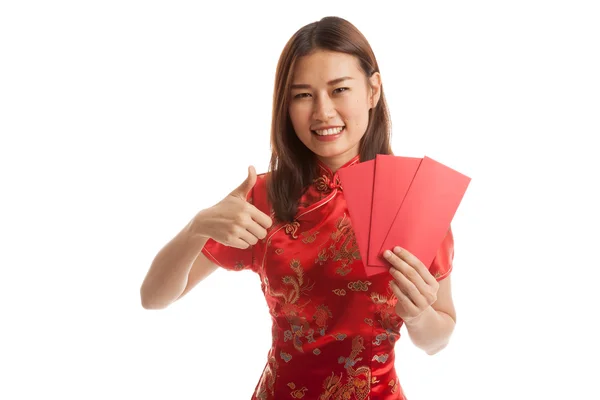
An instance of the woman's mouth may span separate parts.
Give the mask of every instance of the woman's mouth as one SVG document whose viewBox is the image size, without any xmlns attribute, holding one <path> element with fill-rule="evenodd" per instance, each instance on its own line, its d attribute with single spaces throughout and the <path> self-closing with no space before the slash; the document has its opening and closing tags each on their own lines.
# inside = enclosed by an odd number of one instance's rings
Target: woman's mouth
<svg viewBox="0 0 600 400">
<path fill-rule="evenodd" d="M 323 141 L 331 141 L 335 140 L 341 136 L 341 134 L 345 132 L 345 125 L 344 127 L 340 127 L 327 129 L 323 130 L 316 130 L 318 131 L 311 130 L 314 136 L 315 135 L 318 140 Z"/>
</svg>

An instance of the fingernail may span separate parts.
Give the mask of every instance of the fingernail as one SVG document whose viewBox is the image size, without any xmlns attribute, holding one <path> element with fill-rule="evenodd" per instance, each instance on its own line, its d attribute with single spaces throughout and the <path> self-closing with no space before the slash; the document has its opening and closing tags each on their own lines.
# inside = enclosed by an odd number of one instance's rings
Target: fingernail
<svg viewBox="0 0 600 400">
<path fill-rule="evenodd" d="M 387 249 L 384 253 L 384 257 L 388 258 L 392 256 L 392 253 L 388 250 Z"/>
<path fill-rule="evenodd" d="M 402 250 L 402 248 L 398 246 L 397 245 L 394 249 L 394 252 L 397 254 L 401 252 Z"/>
</svg>

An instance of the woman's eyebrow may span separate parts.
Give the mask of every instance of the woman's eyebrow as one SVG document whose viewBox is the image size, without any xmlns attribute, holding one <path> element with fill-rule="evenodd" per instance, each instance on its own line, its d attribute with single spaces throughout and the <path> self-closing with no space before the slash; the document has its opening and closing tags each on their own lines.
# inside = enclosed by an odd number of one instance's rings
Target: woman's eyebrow
<svg viewBox="0 0 600 400">
<path fill-rule="evenodd" d="M 337 78 L 326 83 L 329 85 L 335 85 L 346 80 L 350 80 L 355 79 L 346 75 L 345 77 Z M 292 84 L 290 89 L 309 89 L 313 88 L 310 85 L 306 84 Z"/>
</svg>

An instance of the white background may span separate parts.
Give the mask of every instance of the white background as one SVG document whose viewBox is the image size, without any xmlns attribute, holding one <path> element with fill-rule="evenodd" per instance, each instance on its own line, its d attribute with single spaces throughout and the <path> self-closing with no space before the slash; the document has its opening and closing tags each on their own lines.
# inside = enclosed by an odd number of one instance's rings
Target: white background
<svg viewBox="0 0 600 400">
<path fill-rule="evenodd" d="M 200 210 L 217 202 L 244 180 L 250 163 L 263 173 L 268 168 L 272 88 L 277 59 L 286 41 L 299 27 L 331 14 L 348 19 L 368 37 L 378 59 L 393 120 L 393 147 L 396 155 L 433 157 L 473 178 L 452 225 L 457 245 L 452 287 L 459 320 L 448 348 L 431 357 L 413 346 L 405 330 L 397 348 L 397 369 L 408 399 L 598 399 L 598 305 L 599 251 L 598 138 L 600 131 L 600 16 L 594 1 L 504 1 L 361 2 L 287 2 L 269 6 L 252 2 L 73 1 L 3 1 L 0 6 L 0 268 L 0 399 L 249 399 L 265 363 L 270 343 L 270 320 L 256 274 L 218 270 L 181 301 L 159 312 L 142 309 L 138 289 L 156 253 Z"/>
</svg>

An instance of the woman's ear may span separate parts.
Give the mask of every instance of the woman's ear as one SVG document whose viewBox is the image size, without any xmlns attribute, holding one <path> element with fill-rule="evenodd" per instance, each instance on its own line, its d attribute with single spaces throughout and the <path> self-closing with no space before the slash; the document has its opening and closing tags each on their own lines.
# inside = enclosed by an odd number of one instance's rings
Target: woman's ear
<svg viewBox="0 0 600 400">
<path fill-rule="evenodd" d="M 369 103 L 370 109 L 375 108 L 380 98 L 381 94 L 381 89 L 382 83 L 381 76 L 379 72 L 375 72 L 369 79 L 370 92 L 369 95 Z"/>
</svg>

